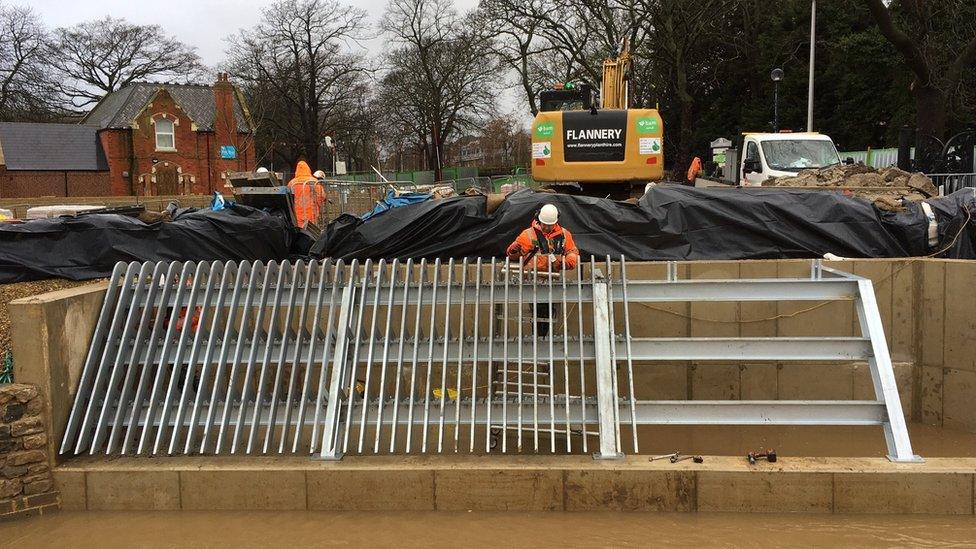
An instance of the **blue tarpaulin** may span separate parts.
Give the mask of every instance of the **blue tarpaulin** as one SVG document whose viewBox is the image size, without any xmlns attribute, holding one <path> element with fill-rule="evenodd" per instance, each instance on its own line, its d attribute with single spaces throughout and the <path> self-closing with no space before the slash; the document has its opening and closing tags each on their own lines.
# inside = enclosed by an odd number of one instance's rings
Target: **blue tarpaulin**
<svg viewBox="0 0 976 549">
<path fill-rule="evenodd" d="M 430 193 L 407 192 L 398 194 L 391 189 L 382 200 L 378 201 L 373 210 L 362 215 L 360 219 L 366 220 L 374 216 L 391 209 L 412 204 L 423 202 L 432 198 Z"/>
</svg>

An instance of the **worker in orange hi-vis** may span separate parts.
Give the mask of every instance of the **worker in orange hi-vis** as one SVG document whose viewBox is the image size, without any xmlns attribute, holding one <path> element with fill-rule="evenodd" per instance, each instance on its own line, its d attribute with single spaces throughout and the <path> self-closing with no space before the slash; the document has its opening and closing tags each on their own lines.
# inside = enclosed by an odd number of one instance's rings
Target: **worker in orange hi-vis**
<svg viewBox="0 0 976 549">
<path fill-rule="evenodd" d="M 523 230 L 507 249 L 506 253 L 510 259 L 521 261 L 522 271 L 529 274 L 548 277 L 550 272 L 555 273 L 576 268 L 579 261 L 579 252 L 570 231 L 558 225 L 558 210 L 554 204 L 545 204 L 541 209 L 529 228 Z M 550 334 L 551 319 L 556 306 L 547 302 L 537 301 L 535 305 L 535 316 L 538 336 L 545 337 Z"/>
<path fill-rule="evenodd" d="M 690 184 L 694 184 L 696 179 L 702 172 L 702 163 L 700 158 L 696 156 L 691 163 L 691 164 L 687 173 L 687 180 Z"/>
<path fill-rule="evenodd" d="M 319 223 L 321 210 L 326 200 L 326 194 L 321 183 L 317 181 L 307 163 L 303 160 L 298 162 L 296 166 L 295 175 L 288 184 L 294 196 L 296 217 L 299 227 L 304 227 L 308 222 Z"/>
<path fill-rule="evenodd" d="M 514 260 L 521 260 L 525 271 L 533 269 L 530 262 L 534 259 L 539 274 L 546 273 L 551 265 L 553 273 L 565 269 L 574 269 L 578 263 L 579 253 L 571 233 L 558 224 L 558 211 L 555 205 L 545 204 L 540 210 L 530 227 L 521 232 L 516 239 L 507 249 L 507 255 Z"/>
</svg>

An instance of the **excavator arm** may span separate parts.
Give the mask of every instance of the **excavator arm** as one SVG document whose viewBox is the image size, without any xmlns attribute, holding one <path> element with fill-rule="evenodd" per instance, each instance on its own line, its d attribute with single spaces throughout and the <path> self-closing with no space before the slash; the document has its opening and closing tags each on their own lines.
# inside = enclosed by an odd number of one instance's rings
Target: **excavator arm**
<svg viewBox="0 0 976 549">
<path fill-rule="evenodd" d="M 603 64 L 603 75 L 601 85 L 601 93 L 602 109 L 626 109 L 630 107 L 629 98 L 628 82 L 632 65 L 632 61 L 629 50 L 629 39 L 624 39 L 618 57 L 611 59 L 606 59 Z"/>
</svg>

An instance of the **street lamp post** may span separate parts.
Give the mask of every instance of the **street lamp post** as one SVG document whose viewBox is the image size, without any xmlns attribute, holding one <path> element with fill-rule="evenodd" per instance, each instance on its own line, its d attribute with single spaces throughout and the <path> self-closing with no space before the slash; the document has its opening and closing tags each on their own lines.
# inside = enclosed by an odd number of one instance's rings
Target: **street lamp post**
<svg viewBox="0 0 976 549">
<path fill-rule="evenodd" d="M 776 68 L 771 71 L 770 76 L 771 79 L 774 83 L 774 131 L 779 131 L 778 108 L 778 90 L 780 81 L 782 81 L 784 77 L 784 72 L 781 68 Z"/>
<path fill-rule="evenodd" d="M 813 111 L 815 50 L 816 16 L 816 0 L 811 0 L 811 16 L 810 35 L 809 58 L 808 96 L 807 115 L 807 132 L 813 132 Z"/>
<path fill-rule="evenodd" d="M 330 149 L 331 154 L 332 158 L 332 172 L 333 178 L 337 178 L 337 144 L 336 140 L 329 136 L 325 136 L 325 141 L 326 147 Z"/>
</svg>

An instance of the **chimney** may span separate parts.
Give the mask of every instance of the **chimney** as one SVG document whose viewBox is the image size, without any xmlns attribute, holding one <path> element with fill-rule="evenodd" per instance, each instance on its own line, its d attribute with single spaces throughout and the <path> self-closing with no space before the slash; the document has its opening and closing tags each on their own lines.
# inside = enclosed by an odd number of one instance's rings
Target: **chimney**
<svg viewBox="0 0 976 549">
<path fill-rule="evenodd" d="M 227 72 L 218 72 L 217 81 L 213 84 L 215 107 L 214 127 L 218 159 L 230 160 L 221 155 L 220 146 L 238 146 L 238 131 L 237 122 L 234 112 L 234 103 L 235 91 L 234 86 L 230 83 Z M 238 156 L 241 151 L 237 151 Z"/>
</svg>

